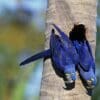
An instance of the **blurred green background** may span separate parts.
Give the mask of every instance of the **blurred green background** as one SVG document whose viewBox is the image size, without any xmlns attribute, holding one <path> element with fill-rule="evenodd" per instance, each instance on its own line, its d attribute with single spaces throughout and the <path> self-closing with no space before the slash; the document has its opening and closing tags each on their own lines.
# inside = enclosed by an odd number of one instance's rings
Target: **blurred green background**
<svg viewBox="0 0 100 100">
<path fill-rule="evenodd" d="M 24 66 L 26 68 L 20 68 L 19 65 L 20 62 L 27 57 L 36 53 L 43 50 L 44 46 L 44 40 L 45 20 L 45 15 L 47 4 L 47 0 L 0 0 L 0 100 L 39 100 L 39 92 L 41 80 L 43 64 L 43 60 L 39 60 L 29 64 L 28 67 Z M 99 81 L 100 71 L 100 66 L 99 68 L 100 62 L 100 51 L 99 53 L 100 47 L 100 5 L 98 2 L 98 8 L 97 27 L 97 44 L 96 57 L 96 61 L 97 71 L 96 71 L 98 79 Z M 100 94 L 99 96 L 100 90 L 100 83 L 98 80 L 98 83 L 94 91 L 93 100 L 100 100 Z"/>
</svg>

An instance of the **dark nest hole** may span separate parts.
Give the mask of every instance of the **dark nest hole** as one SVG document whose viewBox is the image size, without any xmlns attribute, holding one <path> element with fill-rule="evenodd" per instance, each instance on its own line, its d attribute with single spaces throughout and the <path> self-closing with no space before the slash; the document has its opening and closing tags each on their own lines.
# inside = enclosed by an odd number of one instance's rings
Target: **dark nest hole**
<svg viewBox="0 0 100 100">
<path fill-rule="evenodd" d="M 79 25 L 74 25 L 74 26 L 69 34 L 69 38 L 73 41 L 75 40 L 82 41 L 86 40 L 86 30 L 85 25 L 81 24 L 77 24 Z"/>
</svg>

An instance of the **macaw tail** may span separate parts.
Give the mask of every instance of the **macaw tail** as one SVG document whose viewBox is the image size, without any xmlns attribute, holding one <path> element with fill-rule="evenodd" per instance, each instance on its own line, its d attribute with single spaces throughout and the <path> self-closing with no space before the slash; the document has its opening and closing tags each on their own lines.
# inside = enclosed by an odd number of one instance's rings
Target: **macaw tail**
<svg viewBox="0 0 100 100">
<path fill-rule="evenodd" d="M 53 24 L 52 24 L 61 36 L 63 39 L 69 40 L 69 37 L 66 35 L 68 34 L 65 34 L 57 25 Z"/>
<path fill-rule="evenodd" d="M 51 50 L 49 49 L 44 51 L 43 51 L 39 53 L 28 58 L 27 59 L 20 63 L 20 66 L 27 64 L 38 59 L 43 58 L 49 58 L 51 55 Z"/>
</svg>

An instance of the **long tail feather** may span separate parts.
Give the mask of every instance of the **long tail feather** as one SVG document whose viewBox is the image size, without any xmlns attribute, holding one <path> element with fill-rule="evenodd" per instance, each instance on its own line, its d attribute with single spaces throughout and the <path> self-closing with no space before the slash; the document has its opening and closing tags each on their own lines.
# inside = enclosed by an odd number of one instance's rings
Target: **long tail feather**
<svg viewBox="0 0 100 100">
<path fill-rule="evenodd" d="M 67 34 L 64 33 L 57 25 L 53 24 L 52 24 L 62 37 L 65 38 L 69 39 L 67 35 Z"/>
<path fill-rule="evenodd" d="M 43 58 L 50 57 L 51 55 L 51 50 L 49 49 L 47 50 L 46 50 L 37 54 L 32 56 L 28 58 L 22 62 L 21 61 L 20 66 L 27 64 L 38 59 Z"/>
</svg>

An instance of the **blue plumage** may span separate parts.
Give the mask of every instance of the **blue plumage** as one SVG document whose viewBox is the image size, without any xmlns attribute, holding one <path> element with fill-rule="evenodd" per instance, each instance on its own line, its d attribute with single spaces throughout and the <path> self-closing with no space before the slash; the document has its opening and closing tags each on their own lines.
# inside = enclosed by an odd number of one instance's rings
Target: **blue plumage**
<svg viewBox="0 0 100 100">
<path fill-rule="evenodd" d="M 54 30 L 54 29 L 52 30 L 50 40 L 50 49 L 42 52 L 31 57 L 22 62 L 20 65 L 24 65 L 28 63 L 38 59 L 40 58 L 51 57 L 53 63 L 57 69 L 61 71 L 66 75 L 66 79 L 67 83 L 73 83 L 71 82 L 75 81 L 76 78 L 75 67 L 76 62 L 78 62 L 78 55 L 76 51 L 74 46 L 73 45 L 71 41 L 68 37 L 63 31 L 61 31 L 59 27 L 54 24 L 53 25 L 54 27 L 58 32 L 61 36 L 55 35 Z"/>
<path fill-rule="evenodd" d="M 70 60 L 74 62 L 74 64 L 78 64 L 79 60 L 79 57 L 75 48 L 72 42 L 67 35 L 68 34 L 65 34 L 62 30 L 61 31 L 59 27 L 54 24 L 53 25 L 54 27 L 58 32 L 61 36 L 60 39 L 62 45 L 65 49 L 67 53 L 66 57 L 67 56 L 68 56 L 72 59 Z M 55 40 L 54 38 L 53 40 Z M 52 43 L 52 40 L 51 41 Z"/>
<path fill-rule="evenodd" d="M 76 47 L 76 49 L 79 55 L 79 62 L 80 66 L 84 69 L 82 70 L 89 71 L 90 67 L 93 66 L 94 66 L 93 63 L 94 62 L 93 57 L 90 53 L 89 48 L 88 48 L 86 40 L 85 40 L 81 42 L 82 41 L 78 42 L 77 40 L 73 42 L 75 47 Z"/>
<path fill-rule="evenodd" d="M 33 61 L 37 60 L 41 58 L 47 58 L 51 56 L 51 50 L 49 49 L 47 50 L 46 50 L 37 54 L 32 56 L 28 58 L 22 62 L 21 61 L 20 66 L 27 64 Z"/>
<path fill-rule="evenodd" d="M 89 44 L 87 40 L 86 42 L 85 39 L 83 43 L 81 43 L 81 50 L 79 47 L 79 53 L 80 51 L 79 55 L 80 61 L 79 59 L 80 66 L 78 66 L 79 71 L 82 78 L 86 81 L 87 85 L 87 88 L 94 88 L 97 82 L 96 76 L 95 73 L 95 63 L 94 59 L 92 55 L 91 49 Z"/>
<path fill-rule="evenodd" d="M 50 49 L 46 50 L 35 55 L 27 59 L 20 64 L 20 65 L 24 65 L 31 62 L 41 58 L 51 58 L 52 62 L 57 69 L 64 73 L 64 74 L 66 78 L 66 83 L 73 83 L 76 79 L 76 66 L 79 71 L 80 75 L 86 82 L 89 88 L 93 88 L 96 84 L 97 80 L 96 81 L 95 68 L 95 61 L 92 54 L 91 48 L 85 36 L 85 28 L 82 24 L 78 25 L 75 26 L 72 30 L 70 40 L 69 38 L 59 27 L 54 24 L 52 24 L 54 27 L 51 32 L 50 41 Z M 60 35 L 56 35 L 54 30 L 55 28 L 59 34 Z"/>
<path fill-rule="evenodd" d="M 87 84 L 86 87 L 90 89 L 93 89 L 96 85 L 97 81 L 96 76 L 92 67 L 88 70 L 90 71 L 85 71 L 81 68 L 83 67 L 78 66 L 79 71 L 80 75 L 86 83 Z"/>
<path fill-rule="evenodd" d="M 89 88 L 93 88 L 96 84 L 97 80 L 96 81 L 95 68 L 95 61 L 93 57 L 91 48 L 88 41 L 87 40 L 85 35 L 86 31 L 85 26 L 81 24 L 80 24 L 78 25 L 77 25 L 73 28 L 71 34 L 70 32 L 70 37 L 74 46 L 75 46 L 77 52 L 79 56 L 79 61 L 78 68 L 80 75 L 85 81 L 87 83 L 87 87 Z"/>
<path fill-rule="evenodd" d="M 57 34 L 56 36 L 53 32 L 50 39 L 50 45 L 52 56 L 52 60 L 56 68 L 57 68 L 61 71 L 65 73 L 63 74 L 66 74 L 67 83 L 70 83 L 68 81 L 69 79 L 71 83 L 72 82 L 76 79 L 75 70 L 75 66 L 74 62 L 71 57 L 70 55 L 71 55 L 69 51 L 70 50 L 68 46 L 70 45 L 68 44 L 67 43 L 65 40 L 66 44 L 68 45 L 64 45 L 61 39 L 63 38 L 60 38 Z M 67 75 L 70 76 L 68 80 Z"/>
</svg>

